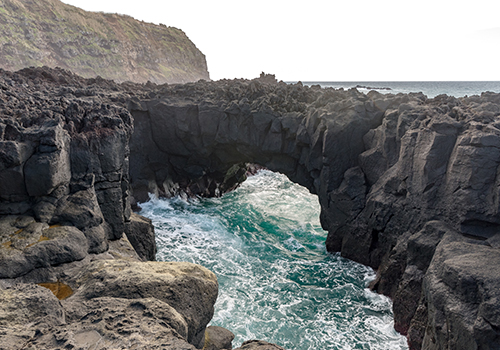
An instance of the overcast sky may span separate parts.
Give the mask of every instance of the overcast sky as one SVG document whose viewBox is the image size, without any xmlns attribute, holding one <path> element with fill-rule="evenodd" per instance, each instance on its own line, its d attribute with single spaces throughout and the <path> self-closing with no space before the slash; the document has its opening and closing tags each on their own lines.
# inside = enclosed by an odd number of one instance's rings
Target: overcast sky
<svg viewBox="0 0 500 350">
<path fill-rule="evenodd" d="M 225 0 L 63 0 L 63 2 L 91 11 L 100 11 L 125 14 L 147 22 L 160 23 L 182 29 L 206 56 L 211 78 L 215 80 L 226 78 L 255 78 L 262 72 L 275 74 L 280 81 L 370 81 L 441 80 L 500 80 L 500 0 L 352 0 L 287 0 L 255 0 L 251 1 Z"/>
</svg>

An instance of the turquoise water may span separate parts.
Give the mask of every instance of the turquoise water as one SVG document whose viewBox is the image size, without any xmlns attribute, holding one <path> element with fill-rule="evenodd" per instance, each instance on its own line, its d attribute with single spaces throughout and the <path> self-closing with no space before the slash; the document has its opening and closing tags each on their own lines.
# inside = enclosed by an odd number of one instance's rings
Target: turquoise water
<svg viewBox="0 0 500 350">
<path fill-rule="evenodd" d="M 318 84 L 325 88 L 330 87 L 338 89 L 339 88 L 349 89 L 358 86 L 359 91 L 365 93 L 373 89 L 381 93 L 391 93 L 395 94 L 400 93 L 423 92 L 427 97 L 432 98 L 441 94 L 446 94 L 452 96 L 459 97 L 477 95 L 481 95 L 482 92 L 487 91 L 500 93 L 500 81 L 425 81 L 423 82 L 401 81 L 399 82 L 303 82 L 304 85 L 313 85 Z"/>
<path fill-rule="evenodd" d="M 393 330 L 392 304 L 388 298 L 369 291 L 366 286 L 375 273 L 369 268 L 326 252 L 324 245 L 326 235 L 319 223 L 319 205 L 316 198 L 304 188 L 292 183 L 283 175 L 266 171 L 262 171 L 251 177 L 236 190 L 220 198 L 204 199 L 153 199 L 141 205 L 141 214 L 151 218 L 155 225 L 158 249 L 157 259 L 161 261 L 186 261 L 201 264 L 216 273 L 220 285 L 215 314 L 211 324 L 224 327 L 236 334 L 233 348 L 250 339 L 260 339 L 275 343 L 290 350 L 335 349 L 407 349 L 406 339 Z"/>
</svg>

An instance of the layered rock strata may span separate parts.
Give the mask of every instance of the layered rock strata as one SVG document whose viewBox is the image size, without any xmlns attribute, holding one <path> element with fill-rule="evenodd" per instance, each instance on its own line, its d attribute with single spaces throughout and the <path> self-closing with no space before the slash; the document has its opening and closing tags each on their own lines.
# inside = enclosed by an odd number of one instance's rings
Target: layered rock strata
<svg viewBox="0 0 500 350">
<path fill-rule="evenodd" d="M 17 215 L 3 218 L 10 229 L 2 237 L 2 248 L 11 249 L 4 260 L 18 280 L 58 264 L 75 264 L 93 254 L 107 254 L 106 245 L 144 220 L 130 217 L 129 204 L 148 200 L 148 193 L 167 196 L 179 194 L 205 196 L 221 195 L 244 181 L 248 163 L 256 163 L 283 174 L 317 194 L 321 205 L 321 223 L 328 232 L 327 249 L 378 269 L 372 288 L 393 298 L 396 330 L 407 335 L 411 349 L 494 349 L 500 347 L 499 260 L 498 170 L 500 163 L 500 95 L 489 93 L 460 99 L 444 96 L 429 99 L 421 94 L 362 94 L 354 89 L 346 91 L 280 83 L 266 76 L 252 81 L 240 80 L 158 86 L 122 84 L 101 80 L 86 80 L 62 71 L 35 69 L 14 74 L 3 72 L 2 99 L 5 107 L 1 126 L 3 163 L 0 176 L 11 182 L 2 188 L 0 207 L 4 215 Z M 58 262 L 51 262 L 46 253 L 50 248 L 47 242 L 60 242 L 74 258 L 58 257 Z M 47 96 L 45 105 L 62 104 L 49 116 L 35 110 L 38 90 Z M 155 253 L 136 243 L 136 248 L 145 258 Z M 29 95 L 19 101 L 17 89 L 28 89 Z M 21 236 L 30 232 L 34 234 L 23 248 Z M 145 222 L 141 236 L 151 237 Z M 272 346 L 255 342 L 244 346 Z M 133 122 L 135 130 L 126 146 Z M 26 184 L 26 175 L 35 183 Z M 45 176 L 37 179 L 36 170 Z"/>
</svg>

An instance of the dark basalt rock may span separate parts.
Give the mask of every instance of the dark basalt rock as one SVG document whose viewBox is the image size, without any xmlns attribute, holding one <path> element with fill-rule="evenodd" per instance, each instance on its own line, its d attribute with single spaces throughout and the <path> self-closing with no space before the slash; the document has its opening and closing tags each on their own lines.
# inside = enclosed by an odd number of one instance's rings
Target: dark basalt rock
<svg viewBox="0 0 500 350">
<path fill-rule="evenodd" d="M 308 88 L 301 85 L 267 84 L 255 81 L 206 82 L 178 87 L 165 87 L 152 99 L 139 99 L 128 105 L 136 124 L 136 131 L 131 140 L 131 183 L 134 193 L 140 195 L 146 189 L 160 195 L 173 195 L 184 192 L 190 195 L 219 195 L 222 180 L 232 166 L 243 163 L 255 163 L 286 174 L 291 180 L 305 186 L 320 198 L 322 226 L 329 232 L 326 244 L 329 251 L 341 251 L 342 255 L 378 269 L 377 279 L 371 284 L 374 289 L 393 298 L 396 330 L 408 335 L 412 348 L 434 348 L 424 339 L 438 339 L 431 313 L 438 309 L 446 315 L 445 303 L 435 304 L 431 297 L 436 284 L 432 284 L 427 295 L 423 289 L 430 277 L 428 269 L 436 255 L 435 251 L 445 233 L 452 232 L 498 249 L 500 215 L 497 208 L 500 131 L 498 120 L 500 113 L 500 95 L 490 93 L 461 99 L 445 96 L 428 99 L 422 94 L 384 95 L 374 92 L 364 95 L 355 90 L 343 91 Z M 473 330 L 473 323 L 481 322 L 492 340 L 499 334 L 496 324 L 457 317 L 455 321 L 442 316 L 442 328 L 450 332 L 435 348 L 467 348 L 472 345 L 486 349 L 479 331 Z M 479 314 L 479 304 L 459 301 L 474 314 Z M 495 303 L 496 296 L 483 294 L 486 303 Z M 461 323 L 460 336 L 452 328 Z M 490 283 L 478 276 L 477 284 Z M 496 264 L 490 274 L 496 275 Z M 194 182 L 199 190 L 193 191 Z"/>
<path fill-rule="evenodd" d="M 147 221 L 131 219 L 130 204 L 147 200 L 149 192 L 157 195 L 220 196 L 244 181 L 250 163 L 283 173 L 319 196 L 322 226 L 328 231 L 327 249 L 378 269 L 372 288 L 394 299 L 395 328 L 407 336 L 411 349 L 492 349 L 500 347 L 498 250 L 500 246 L 498 199 L 500 155 L 500 95 L 491 93 L 457 99 L 443 95 L 428 100 L 423 94 L 382 94 L 372 91 L 365 95 L 353 89 L 347 91 L 285 84 L 265 75 L 259 79 L 193 83 L 182 85 L 118 84 L 100 79 L 86 80 L 62 70 L 27 69 L 17 73 L 0 72 L 0 215 L 4 215 L 0 245 L 3 262 L 10 261 L 8 249 L 18 249 L 17 256 L 26 257 L 26 249 L 43 246 L 36 238 L 43 226 L 59 224 L 87 242 L 81 254 L 70 259 L 66 274 L 50 263 L 34 263 L 8 275 L 0 285 L 10 285 L 16 281 L 56 282 L 39 279 L 42 275 L 70 282 L 95 256 L 139 259 L 122 233 L 126 233 L 143 259 L 150 259 L 155 251 L 145 242 L 153 242 Z M 205 329 L 196 326 L 188 339 L 199 347 Z M 22 246 L 16 236 L 26 229 L 31 247 Z M 147 235 L 141 246 L 138 231 Z"/>
<path fill-rule="evenodd" d="M 145 261 L 152 261 L 156 260 L 156 252 L 157 252 L 155 240 L 154 228 L 151 220 L 135 213 L 131 213 L 130 220 L 127 224 L 126 231 L 127 238 L 130 242 L 141 259 Z"/>
<path fill-rule="evenodd" d="M 132 118 L 126 109 L 101 98 L 110 94 L 117 85 L 103 80 L 86 80 L 65 71 L 44 68 L 23 70 L 19 74 L 0 71 L 0 336 L 2 349 L 17 349 L 27 347 L 50 349 L 63 348 L 130 348 L 130 344 L 143 349 L 192 349 L 203 346 L 206 325 L 212 317 L 217 291 L 216 277 L 207 270 L 192 264 L 144 263 L 139 260 L 153 260 L 156 249 L 151 221 L 131 213 L 128 166 L 129 162 L 129 140 L 132 130 Z M 58 293 L 54 286 L 64 286 L 75 293 Z M 60 302 L 56 297 L 64 294 L 65 299 Z M 134 244 L 137 253 L 128 240 L 127 235 Z"/>
<path fill-rule="evenodd" d="M 241 347 L 234 349 L 237 350 L 284 350 L 284 348 L 280 347 L 280 346 L 263 341 L 259 340 L 251 340 L 243 343 Z"/>
</svg>

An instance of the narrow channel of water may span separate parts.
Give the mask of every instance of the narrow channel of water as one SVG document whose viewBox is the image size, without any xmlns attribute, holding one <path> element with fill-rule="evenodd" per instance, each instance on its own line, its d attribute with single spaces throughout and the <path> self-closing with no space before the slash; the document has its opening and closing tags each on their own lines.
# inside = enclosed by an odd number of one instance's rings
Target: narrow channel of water
<svg viewBox="0 0 500 350">
<path fill-rule="evenodd" d="M 292 183 L 283 175 L 261 170 L 257 175 L 251 177 L 236 190 L 220 198 L 204 199 L 153 199 L 141 205 L 141 214 L 152 219 L 156 230 L 158 250 L 157 259 L 161 261 L 187 261 L 200 264 L 212 270 L 217 275 L 220 286 L 215 314 L 211 324 L 224 327 L 236 334 L 233 348 L 250 339 L 260 339 L 275 343 L 291 350 L 342 349 L 400 350 L 407 349 L 406 339 L 393 330 L 392 302 L 387 298 L 369 291 L 366 286 L 375 273 L 369 268 L 326 252 L 324 245 L 326 235 L 319 223 L 319 205 L 316 197 L 300 186 Z"/>
</svg>

